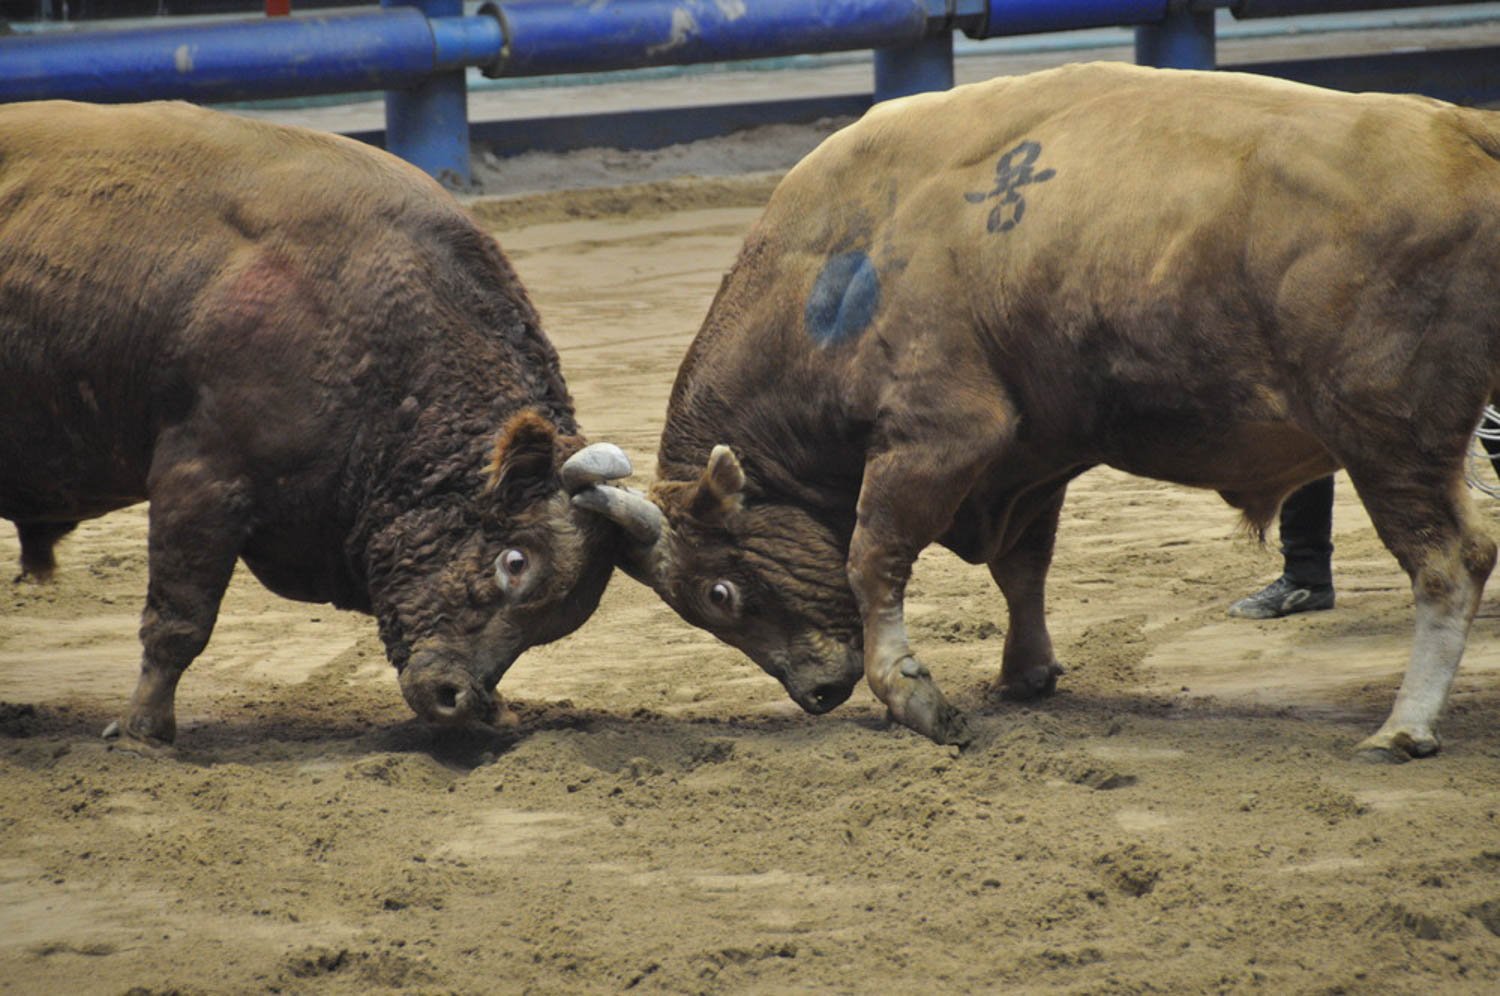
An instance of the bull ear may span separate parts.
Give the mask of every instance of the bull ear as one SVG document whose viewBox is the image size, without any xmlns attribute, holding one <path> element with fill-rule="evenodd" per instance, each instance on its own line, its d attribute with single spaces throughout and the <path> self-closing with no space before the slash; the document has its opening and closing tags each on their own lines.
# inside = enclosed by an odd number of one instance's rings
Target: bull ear
<svg viewBox="0 0 1500 996">
<path fill-rule="evenodd" d="M 510 418 L 499 433 L 488 472 L 487 492 L 498 495 L 502 501 L 526 497 L 550 488 L 556 480 L 558 434 L 554 426 L 535 410 L 525 409 Z"/>
<path fill-rule="evenodd" d="M 721 444 L 714 447 L 689 504 L 689 514 L 703 522 L 718 523 L 740 508 L 746 480 L 742 467 L 729 446 Z"/>
</svg>

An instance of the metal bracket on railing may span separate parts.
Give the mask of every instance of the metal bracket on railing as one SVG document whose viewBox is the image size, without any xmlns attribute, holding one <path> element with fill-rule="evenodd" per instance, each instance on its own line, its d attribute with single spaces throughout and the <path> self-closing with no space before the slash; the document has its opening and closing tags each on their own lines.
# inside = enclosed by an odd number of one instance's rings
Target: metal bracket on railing
<svg viewBox="0 0 1500 996">
<path fill-rule="evenodd" d="M 990 0 L 927 0 L 929 34 L 959 30 L 969 32 L 981 28 L 987 16 Z"/>
<path fill-rule="evenodd" d="M 484 76 L 492 79 L 501 77 L 511 52 L 510 35 L 503 7 L 492 0 L 488 0 L 477 9 L 475 14 L 492 18 L 499 26 L 501 38 L 500 46 L 493 60 L 478 67 Z"/>
</svg>

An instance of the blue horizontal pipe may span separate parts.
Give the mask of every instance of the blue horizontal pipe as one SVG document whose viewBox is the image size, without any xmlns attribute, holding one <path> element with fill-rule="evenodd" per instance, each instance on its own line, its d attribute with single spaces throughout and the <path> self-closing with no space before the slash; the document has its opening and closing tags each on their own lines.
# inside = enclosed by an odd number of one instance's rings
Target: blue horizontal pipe
<svg viewBox="0 0 1500 996">
<path fill-rule="evenodd" d="M 184 98 L 207 102 L 410 87 L 437 72 L 493 61 L 503 44 L 498 22 L 490 16 L 427 19 L 414 7 L 375 13 L 281 18 L 122 30 L 33 34 L 0 38 L 0 102 L 58 98 L 105 102 Z"/>
<path fill-rule="evenodd" d="M 586 5 L 555 0 L 512 0 L 483 8 L 497 13 L 505 29 L 506 50 L 501 62 L 486 70 L 486 75 L 512 77 L 594 72 L 674 64 L 723 61 L 908 45 L 921 40 L 929 30 L 928 0 L 757 0 L 741 3 L 703 0 L 604 0 Z"/>
<path fill-rule="evenodd" d="M 988 0 L 986 16 L 980 25 L 965 30 L 970 37 L 979 38 L 1091 28 L 1134 25 L 1159 22 L 1166 17 L 1170 0 Z"/>
<path fill-rule="evenodd" d="M 478 16 L 425 17 L 417 7 L 390 7 L 378 13 L 323 15 L 123 30 L 32 34 L 0 39 L 0 101 L 59 98 L 112 102 L 183 97 L 206 102 L 380 89 L 407 90 L 434 74 L 479 65 L 491 76 L 551 75 L 849 50 L 906 49 L 958 22 L 972 32 L 982 9 L 983 25 L 975 37 L 1156 21 L 1163 17 L 1168 0 L 807 0 L 593 0 L 508 0 L 487 4 Z"/>
</svg>

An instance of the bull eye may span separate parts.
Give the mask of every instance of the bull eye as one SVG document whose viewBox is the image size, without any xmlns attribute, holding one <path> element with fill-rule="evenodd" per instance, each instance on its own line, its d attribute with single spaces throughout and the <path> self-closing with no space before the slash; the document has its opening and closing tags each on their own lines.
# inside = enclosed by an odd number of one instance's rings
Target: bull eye
<svg viewBox="0 0 1500 996">
<path fill-rule="evenodd" d="M 503 579 L 513 579 L 518 577 L 526 571 L 528 564 L 528 559 L 523 551 L 512 548 L 504 551 L 497 559 L 496 563 L 497 571 Z"/>
<path fill-rule="evenodd" d="M 737 591 L 732 582 L 720 580 L 714 583 L 708 588 L 708 599 L 711 605 L 722 612 L 729 613 L 734 611 L 737 600 Z"/>
</svg>

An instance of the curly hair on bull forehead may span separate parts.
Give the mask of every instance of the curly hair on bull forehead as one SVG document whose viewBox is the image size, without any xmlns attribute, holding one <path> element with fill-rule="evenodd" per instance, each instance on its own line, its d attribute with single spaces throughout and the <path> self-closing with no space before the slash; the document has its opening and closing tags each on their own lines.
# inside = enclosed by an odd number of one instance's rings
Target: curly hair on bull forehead
<svg viewBox="0 0 1500 996">
<path fill-rule="evenodd" d="M 413 570 L 419 566 L 429 569 L 429 563 L 446 542 L 473 532 L 473 513 L 461 500 L 453 499 L 434 506 L 413 509 L 395 518 L 369 540 L 365 552 L 365 568 L 370 589 L 382 594 L 381 603 L 402 604 L 403 612 L 376 610 L 380 633 L 389 657 L 399 670 L 410 655 L 410 626 L 442 616 L 444 599 L 451 594 L 437 581 L 435 569 Z"/>
<path fill-rule="evenodd" d="M 860 630 L 860 617 L 847 577 L 848 537 L 842 538 L 803 510 L 789 505 L 752 506 L 744 512 L 745 530 L 740 543 L 747 564 L 773 582 L 783 602 L 796 606 L 819 630 L 850 637 Z"/>
</svg>

